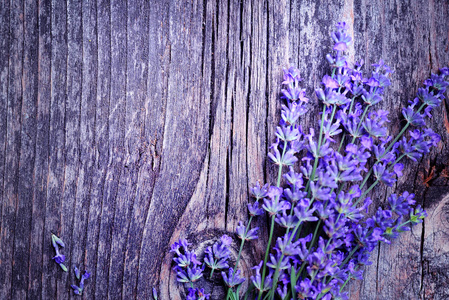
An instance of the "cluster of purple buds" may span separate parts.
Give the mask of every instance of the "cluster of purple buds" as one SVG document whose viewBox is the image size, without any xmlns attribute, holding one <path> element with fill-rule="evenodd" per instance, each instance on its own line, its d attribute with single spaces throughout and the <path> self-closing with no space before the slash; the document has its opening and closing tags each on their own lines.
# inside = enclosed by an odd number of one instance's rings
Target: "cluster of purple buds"
<svg viewBox="0 0 449 300">
<path fill-rule="evenodd" d="M 351 66 L 345 54 L 351 41 L 345 23 L 338 23 L 337 29 L 332 35 L 334 42 L 333 53 L 326 56 L 332 70 L 331 74 L 323 76 L 323 87 L 316 90 L 316 97 L 324 103 L 318 132 L 312 128 L 305 132 L 298 124 L 299 119 L 306 111 L 309 100 L 300 85 L 299 71 L 293 68 L 285 69 L 282 96 L 285 103 L 282 107 L 280 124 L 276 131 L 276 141 L 271 147 L 268 156 L 279 169 L 277 184 L 272 186 L 257 184 L 251 191 L 257 200 L 263 199 L 263 207 L 273 222 L 286 229 L 285 235 L 278 237 L 271 253 L 267 250 L 266 259 L 254 268 L 256 274 L 250 278 L 261 300 L 263 296 L 273 300 L 276 293 L 283 299 L 290 299 L 289 292 L 296 291 L 295 297 L 301 299 L 347 299 L 344 287 L 351 278 L 362 279 L 362 266 L 370 264 L 369 254 L 380 241 L 388 243 L 401 232 L 410 230 L 410 225 L 420 224 L 427 213 L 419 206 L 415 207 L 414 195 L 405 191 L 401 195 L 393 194 L 388 197 L 385 207 L 378 207 L 372 215 L 368 214 L 372 199 L 366 195 L 379 183 L 392 187 L 402 174 L 404 158 L 415 161 L 427 153 L 440 142 L 440 137 L 426 126 L 426 119 L 431 117 L 431 110 L 441 103 L 448 84 L 449 68 L 440 70 L 441 75 L 432 75 L 418 92 L 416 97 L 402 112 L 405 124 L 396 137 L 387 135 L 388 111 L 373 108 L 383 99 L 386 89 L 391 83 L 389 78 L 393 71 L 382 61 L 373 65 L 374 69 L 369 77 L 362 72 L 363 61 Z M 258 202 L 249 206 L 250 211 L 257 212 Z M 239 237 L 245 229 L 241 224 Z M 300 166 L 295 166 L 301 156 Z"/>
<path fill-rule="evenodd" d="M 203 276 L 204 266 L 200 267 L 201 263 L 197 259 L 196 254 L 192 251 L 187 250 L 189 244 L 186 239 L 180 239 L 179 241 L 174 243 L 171 247 L 170 252 L 174 252 L 175 256 L 173 260 L 177 265 L 172 269 L 177 273 L 177 282 L 188 283 L 193 283 Z"/>
<path fill-rule="evenodd" d="M 229 288 L 232 288 L 239 285 L 245 281 L 245 278 L 241 277 L 240 274 L 240 270 L 236 270 L 236 272 L 233 268 L 229 268 L 228 273 L 222 272 L 222 276 L 225 283 Z"/>
<path fill-rule="evenodd" d="M 84 281 L 89 278 L 91 274 L 86 271 L 85 271 L 83 275 L 81 275 L 81 273 L 79 269 L 75 266 L 74 268 L 75 276 L 79 281 L 79 285 L 71 285 L 72 288 L 75 294 L 80 295 L 82 295 L 82 293 L 84 289 Z"/>
<path fill-rule="evenodd" d="M 209 294 L 205 294 L 204 289 L 198 289 L 200 288 L 192 289 L 194 288 L 189 288 L 189 293 L 186 298 L 186 300 L 208 300 L 210 299 L 210 295 Z"/>
<path fill-rule="evenodd" d="M 66 266 L 62 263 L 65 261 L 65 255 L 64 255 L 60 253 L 60 248 L 58 247 L 64 248 L 65 246 L 64 242 L 58 237 L 56 235 L 52 234 L 52 246 L 54 247 L 56 254 L 52 259 L 60 266 L 63 271 L 67 272 L 68 270 Z"/>
<path fill-rule="evenodd" d="M 232 242 L 232 238 L 224 234 L 212 247 L 209 246 L 205 251 L 205 256 L 204 261 L 207 266 L 211 269 L 211 273 L 210 278 L 215 270 L 220 270 L 229 268 L 228 261 L 230 253 L 229 247 Z"/>
</svg>

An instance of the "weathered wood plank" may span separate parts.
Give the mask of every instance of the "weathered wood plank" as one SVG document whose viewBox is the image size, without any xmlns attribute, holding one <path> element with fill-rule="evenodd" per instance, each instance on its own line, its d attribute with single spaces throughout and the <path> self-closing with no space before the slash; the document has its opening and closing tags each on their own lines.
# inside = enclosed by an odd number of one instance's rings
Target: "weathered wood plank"
<svg viewBox="0 0 449 300">
<path fill-rule="evenodd" d="M 160 272 L 160 256 L 156 254 L 162 249 L 164 243 L 169 242 L 169 235 L 159 233 L 153 228 L 164 228 L 164 232 L 172 232 L 179 216 L 187 204 L 185 196 L 192 194 L 201 171 L 201 164 L 205 158 L 208 140 L 204 134 L 198 133 L 208 131 L 209 110 L 202 86 L 201 68 L 202 38 L 201 23 L 196 21 L 202 19 L 204 1 L 193 1 L 187 4 L 173 3 L 169 12 L 170 20 L 171 60 L 169 71 L 167 104 L 165 114 L 165 123 L 163 145 L 162 151 L 167 154 L 162 157 L 160 176 L 156 180 L 153 192 L 150 209 L 146 221 L 143 238 L 139 270 L 138 297 L 146 298 L 151 294 L 148 278 L 152 275 Z M 185 99 L 192 99 L 192 101 L 185 101 Z"/>
<path fill-rule="evenodd" d="M 33 174 L 34 180 L 31 225 L 30 262 L 29 274 L 28 299 L 43 299 L 46 292 L 43 288 L 43 255 L 44 243 L 50 244 L 49 237 L 44 234 L 46 204 L 48 180 L 50 116 L 51 90 L 51 1 L 39 2 L 37 15 L 38 19 L 38 76 L 37 99 L 36 132 L 36 139 L 35 162 Z M 49 252 L 47 258 L 50 258 L 53 252 Z M 50 248 L 45 247 L 47 252 Z"/>
<path fill-rule="evenodd" d="M 83 273 L 86 271 L 91 272 L 86 263 L 87 233 L 90 209 L 92 204 L 93 174 L 94 170 L 96 152 L 95 145 L 96 100 L 97 87 L 97 62 L 96 9 L 96 1 L 80 1 L 82 13 L 82 32 L 80 37 L 82 46 L 82 90 L 80 102 L 80 117 L 79 156 L 80 164 L 79 173 L 76 186 L 77 189 L 76 194 L 73 229 L 73 239 L 77 243 L 73 246 L 71 254 L 73 265 L 77 265 Z M 91 298 L 94 295 L 84 292 L 87 298 Z M 74 283 L 76 281 L 75 277 L 71 277 Z"/>
<path fill-rule="evenodd" d="M 38 73 L 37 56 L 38 50 L 37 13 L 37 5 L 36 1 L 25 1 L 23 4 L 23 36 L 22 77 L 22 95 L 20 151 L 18 183 L 18 197 L 16 209 L 16 222 L 14 230 L 14 248 L 13 257 L 15 257 L 12 272 L 12 290 L 11 297 L 14 299 L 26 299 L 29 281 L 28 272 L 30 264 L 31 219 L 34 179 L 33 174 L 35 158 L 36 130 L 37 89 L 38 83 L 37 77 Z"/>
<path fill-rule="evenodd" d="M 108 128 L 109 130 L 109 157 L 105 188 L 103 195 L 103 203 L 99 239 L 98 256 L 96 268 L 96 285 L 95 298 L 102 298 L 107 297 L 110 291 L 116 291 L 116 285 L 121 283 L 119 278 L 113 273 L 114 269 L 112 262 L 114 258 L 111 256 L 114 227 L 121 224 L 115 224 L 115 218 L 118 203 L 124 195 L 118 195 L 119 183 L 124 172 L 125 154 L 125 138 L 126 88 L 126 14 L 126 5 L 121 1 L 114 1 L 109 4 L 108 2 L 98 3 L 99 10 L 105 19 L 109 16 L 109 20 L 103 20 L 110 24 L 109 32 L 110 34 L 110 41 L 106 41 L 101 47 L 105 47 L 108 42 L 110 43 L 110 54 L 111 58 L 110 67 L 110 96 Z M 103 10 L 102 5 L 110 7 Z M 103 33 L 103 28 L 101 28 L 99 34 Z"/>
<path fill-rule="evenodd" d="M 63 280 L 57 282 L 57 299 L 69 299 L 72 290 L 65 284 L 66 282 L 75 283 L 75 278 L 72 272 L 74 265 L 79 265 L 79 261 L 73 257 L 73 248 L 81 242 L 75 242 L 74 229 L 75 207 L 80 166 L 80 139 L 81 131 L 80 127 L 81 101 L 81 96 L 84 86 L 82 78 L 83 55 L 82 42 L 82 16 L 81 1 L 71 1 L 67 3 L 67 90 L 64 124 L 64 151 L 65 155 L 64 164 L 63 200 L 61 206 L 61 224 L 60 237 L 66 244 L 66 248 L 62 251 L 66 256 L 66 265 L 70 272 L 62 274 Z"/>
<path fill-rule="evenodd" d="M 142 239 L 143 229 L 142 225 L 149 208 L 149 196 L 147 192 L 154 183 L 151 177 L 152 170 L 149 159 L 150 139 L 145 129 L 147 110 L 152 109 L 149 102 L 148 85 L 149 33 L 149 14 L 150 4 L 145 1 L 134 1 L 128 6 L 127 35 L 127 46 L 128 50 L 127 63 L 127 98 L 130 104 L 127 108 L 128 127 L 127 168 L 130 172 L 132 183 L 128 184 L 126 194 L 130 199 L 131 204 L 126 229 L 125 241 L 120 245 L 123 252 L 122 298 L 131 299 L 137 296 L 138 271 L 139 263 L 140 246 Z"/>
<path fill-rule="evenodd" d="M 110 25 L 109 6 L 104 3 L 97 1 L 89 5 L 86 9 L 89 13 L 90 27 L 89 39 L 96 56 L 96 61 L 94 67 L 96 70 L 96 95 L 94 99 L 90 99 L 89 104 L 95 103 L 96 110 L 95 115 L 95 143 L 93 144 L 95 157 L 92 178 L 92 185 L 91 189 L 87 228 L 87 238 L 85 251 L 84 266 L 87 271 L 91 273 L 90 284 L 85 286 L 85 294 L 92 298 L 95 296 L 96 278 L 96 268 L 98 253 L 101 215 L 102 211 L 104 186 L 106 182 L 106 172 L 109 161 L 109 128 L 108 128 L 111 75 L 110 42 Z M 91 37 L 93 29 L 95 34 Z"/>
<path fill-rule="evenodd" d="M 10 32 L 9 34 L 10 26 L 10 19 L 9 1 L 1 1 L 0 6 L 0 54 L 3 59 L 0 60 L 0 126 L 0 177 L 2 181 L 1 185 L 3 186 L 5 171 L 6 144 L 7 124 L 7 117 L 8 89 L 9 65 L 9 54 Z M 2 228 L 2 221 L 3 201 L 1 202 L 0 209 L 0 233 Z M 3 200 L 4 189 L 2 187 L 0 194 Z"/>
<path fill-rule="evenodd" d="M 66 3 L 59 1 L 51 1 L 51 88 L 49 113 L 50 117 L 48 149 L 49 160 L 48 161 L 48 175 L 46 190 L 47 193 L 43 242 L 43 298 L 53 298 L 57 296 L 58 283 L 57 279 L 65 276 L 58 265 L 53 262 L 51 258 L 55 255 L 54 250 L 51 244 L 51 234 L 61 235 L 62 222 L 61 218 L 62 208 L 61 200 L 63 195 L 65 159 L 65 118 L 67 83 L 67 11 Z"/>
<path fill-rule="evenodd" d="M 16 260 L 14 256 L 14 250 L 15 226 L 18 203 L 18 197 L 19 165 L 21 146 L 21 134 L 23 95 L 22 77 L 23 67 L 23 54 L 24 26 L 23 21 L 24 17 L 23 2 L 19 1 L 14 1 L 10 3 L 9 11 L 9 46 L 8 67 L 8 75 L 6 81 L 7 86 L 5 108 L 6 127 L 5 144 L 4 172 L 2 185 L 3 193 L 0 240 L 0 286 L 0 298 L 10 298 L 12 295 L 12 273 Z"/>
<path fill-rule="evenodd" d="M 7 122 L 6 115 L 7 117 L 8 89 L 9 63 L 9 28 L 10 24 L 9 19 L 10 12 L 9 11 L 9 2 L 0 2 L 1 7 L 0 18 L 0 53 L 5 59 L 0 60 L 0 96 L 1 101 L 0 110 L 1 116 L 0 120 L 1 124 L 0 129 L 0 177 L 2 181 L 1 185 L 0 194 L 3 198 L 4 191 L 3 187 L 6 158 L 6 146 Z M 3 200 L 0 207 L 0 234 L 2 230 L 3 213 L 2 215 L 3 207 Z"/>
</svg>

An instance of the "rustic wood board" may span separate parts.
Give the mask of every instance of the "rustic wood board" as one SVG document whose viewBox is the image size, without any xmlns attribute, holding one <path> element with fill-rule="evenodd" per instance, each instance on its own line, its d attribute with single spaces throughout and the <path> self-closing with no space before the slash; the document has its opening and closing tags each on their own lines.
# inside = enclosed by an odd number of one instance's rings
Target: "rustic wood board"
<svg viewBox="0 0 449 300">
<path fill-rule="evenodd" d="M 336 21 L 345 20 L 356 42 L 349 52 L 351 57 L 364 60 L 368 66 L 382 58 L 395 70 L 388 95 L 380 107 L 391 111 L 390 132 L 400 131 L 400 109 L 413 95 L 426 77 L 449 64 L 449 4 L 446 0 L 384 1 L 379 0 L 295 1 L 276 0 L 256 1 L 105 1 L 73 1 L 1 0 L 0 8 L 0 299 L 73 299 L 70 284 L 76 282 L 72 271 L 64 274 L 52 260 L 51 233 L 59 235 L 66 243 L 67 267 L 77 266 L 93 273 L 87 282 L 83 299 L 151 299 L 151 289 L 156 287 L 162 299 L 182 299 L 185 288 L 175 283 L 168 246 L 180 237 L 187 237 L 200 250 L 224 233 L 233 234 L 239 220 L 247 221 L 248 188 L 257 181 L 274 182 L 274 169 L 265 158 L 279 118 L 279 95 L 283 67 L 298 66 L 309 95 L 319 86 L 321 76 L 328 71 L 325 56 L 331 45 L 330 34 Z M 435 113 L 431 126 L 443 137 L 439 146 L 417 164 L 407 164 L 405 175 L 394 188 L 376 190 L 373 194 L 377 204 L 382 203 L 389 192 L 410 190 L 430 214 L 423 224 L 404 234 L 390 245 L 383 245 L 372 253 L 373 264 L 365 269 L 365 279 L 348 286 L 351 299 L 449 299 L 449 103 L 448 99 Z M 244 248 L 243 270 L 248 276 L 249 268 L 262 258 L 264 237 Z M 316 124 L 319 105 L 312 96 L 311 111 L 300 123 L 306 128 Z M 255 221 L 267 238 L 266 218 Z M 212 289 L 212 299 L 222 299 L 222 288 Z"/>
</svg>

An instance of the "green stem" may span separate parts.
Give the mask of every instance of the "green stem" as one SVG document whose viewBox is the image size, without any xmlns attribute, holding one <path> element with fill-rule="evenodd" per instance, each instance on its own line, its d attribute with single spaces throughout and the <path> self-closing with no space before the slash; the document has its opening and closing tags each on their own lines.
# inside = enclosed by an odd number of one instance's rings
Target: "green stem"
<svg viewBox="0 0 449 300">
<path fill-rule="evenodd" d="M 379 184 L 379 180 L 377 180 L 362 194 L 354 204 L 353 207 L 356 207 L 359 202 L 363 199 L 364 199 L 364 198 L 377 184 L 378 182 Z"/>
<path fill-rule="evenodd" d="M 323 126 L 326 108 L 326 106 L 323 106 L 322 118 L 321 121 L 320 128 L 319 139 L 317 147 L 317 154 L 319 154 L 320 149 L 321 145 L 322 137 Z M 306 192 L 308 192 L 308 197 L 310 196 L 309 193 L 309 186 L 311 181 L 314 181 L 315 174 L 318 163 L 319 157 L 316 157 L 314 161 L 314 165 L 312 171 L 311 177 L 308 181 L 305 188 Z"/>
<path fill-rule="evenodd" d="M 271 247 L 270 248 L 273 235 L 275 218 L 274 214 L 271 218 L 271 222 L 269 238 L 265 255 L 264 260 L 262 272 L 262 279 L 261 284 L 262 290 L 260 290 L 258 296 L 258 300 L 262 297 L 263 292 L 264 280 L 265 280 L 266 264 L 268 259 L 268 255 Z M 283 165 L 281 164 L 280 163 L 279 168 L 277 182 L 277 187 L 279 187 L 281 182 L 282 173 L 282 169 Z M 284 141 L 284 144 L 282 156 L 281 160 L 283 161 L 287 146 L 287 141 Z"/>
<path fill-rule="evenodd" d="M 262 278 L 261 285 L 262 289 L 259 292 L 258 297 L 257 299 L 259 300 L 262 296 L 264 283 L 266 268 L 266 263 L 268 259 L 268 256 L 272 239 L 274 227 L 275 217 L 275 215 L 274 214 L 271 218 L 271 222 L 269 238 L 267 245 L 267 247 L 264 259 L 262 274 Z"/>
<path fill-rule="evenodd" d="M 367 106 L 366 106 L 359 122 L 356 132 L 358 132 L 359 131 L 361 126 L 362 126 L 362 123 L 367 112 L 370 107 L 369 105 Z M 356 138 L 358 137 L 354 136 L 351 142 L 352 143 L 354 143 Z"/>
<path fill-rule="evenodd" d="M 342 263 L 339 267 L 340 270 L 349 260 L 352 256 L 361 246 L 359 245 L 357 245 L 350 253 Z"/>
<path fill-rule="evenodd" d="M 212 268 L 211 271 L 210 275 L 210 279 L 212 279 L 212 278 L 215 268 Z M 215 258 L 214 263 L 214 267 L 216 265 L 217 261 Z"/>
<path fill-rule="evenodd" d="M 238 255 L 235 266 L 235 271 L 239 270 L 238 269 L 238 265 L 241 255 L 242 250 L 245 242 L 245 239 L 242 239 L 240 247 L 238 254 Z M 248 224 L 245 231 L 245 237 L 248 232 L 250 227 L 251 221 L 252 223 L 253 216 L 250 216 L 250 218 L 248 222 Z"/>
<path fill-rule="evenodd" d="M 341 148 L 344 142 L 346 136 L 346 132 L 344 132 L 339 146 L 337 152 L 340 153 Z"/>
<path fill-rule="evenodd" d="M 232 292 L 232 288 L 230 287 L 228 287 L 228 291 L 226 296 L 226 300 L 228 300 L 229 299 Z"/>
<path fill-rule="evenodd" d="M 360 189 L 362 189 L 366 183 L 373 171 L 371 168 L 367 174 L 366 174 L 364 179 L 361 185 L 360 184 Z"/>
<path fill-rule="evenodd" d="M 340 289 L 340 292 L 342 292 L 346 284 L 348 283 L 351 278 L 350 274 Z"/>
</svg>

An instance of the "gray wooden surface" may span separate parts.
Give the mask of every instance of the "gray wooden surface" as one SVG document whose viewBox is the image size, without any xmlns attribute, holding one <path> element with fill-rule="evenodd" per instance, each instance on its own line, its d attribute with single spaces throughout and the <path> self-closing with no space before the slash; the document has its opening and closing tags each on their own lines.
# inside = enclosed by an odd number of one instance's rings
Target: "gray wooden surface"
<svg viewBox="0 0 449 300">
<path fill-rule="evenodd" d="M 74 273 L 63 273 L 52 260 L 51 232 L 59 235 L 66 243 L 67 267 L 78 266 L 93 273 L 86 283 L 83 299 L 151 299 L 151 287 L 157 287 L 161 299 L 180 299 L 186 291 L 175 283 L 168 246 L 180 237 L 186 237 L 200 249 L 225 232 L 233 234 L 239 220 L 247 220 L 248 188 L 257 181 L 273 182 L 273 170 L 266 158 L 279 116 L 279 95 L 283 67 L 298 66 L 310 96 L 319 85 L 321 76 L 328 70 L 324 57 L 332 44 L 329 35 L 337 21 L 346 20 L 356 41 L 349 54 L 356 59 L 364 59 L 367 66 L 383 58 L 395 71 L 388 95 L 380 107 L 391 110 L 390 133 L 400 131 L 400 108 L 412 97 L 426 76 L 449 64 L 449 4 L 446 0 L 387 1 L 377 0 L 293 1 L 278 0 L 256 1 L 74 1 L 0 0 L 0 299 L 75 299 L 69 285 L 75 282 Z M 449 126 L 449 104 L 448 100 L 434 112 L 432 127 L 443 137 L 439 147 L 417 164 L 407 164 L 405 176 L 391 189 L 377 189 L 372 196 L 380 204 L 390 192 L 408 190 L 417 194 L 417 200 L 427 209 L 429 216 L 421 226 L 417 226 L 390 245 L 383 245 L 372 254 L 373 264 L 365 270 L 365 280 L 349 285 L 350 299 L 449 299 Z M 249 268 L 262 257 L 264 242 L 260 240 L 245 247 L 243 269 L 248 276 Z M 305 128 L 316 124 L 319 105 L 313 96 L 312 110 L 301 122 Z M 213 289 L 213 299 L 221 299 L 221 287 Z M 263 227 L 266 221 L 263 217 L 255 223 Z"/>
</svg>

